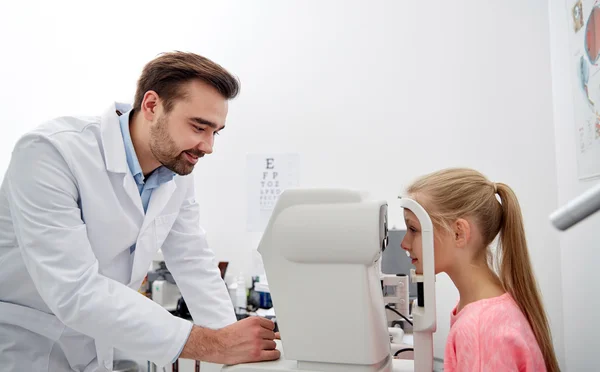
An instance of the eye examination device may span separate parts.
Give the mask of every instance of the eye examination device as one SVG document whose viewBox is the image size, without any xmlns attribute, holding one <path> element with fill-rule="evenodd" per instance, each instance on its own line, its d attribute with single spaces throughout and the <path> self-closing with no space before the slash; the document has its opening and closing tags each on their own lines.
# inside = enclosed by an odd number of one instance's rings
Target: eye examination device
<svg viewBox="0 0 600 372">
<path fill-rule="evenodd" d="M 222 372 L 302 372 L 406 372 L 410 371 L 433 372 L 433 334 L 436 330 L 435 278 L 432 222 L 423 208 L 412 199 L 400 199 L 400 206 L 411 210 L 419 220 L 422 227 L 423 261 L 423 273 L 411 272 L 410 280 L 417 283 L 418 295 L 412 309 L 414 359 L 395 359 L 391 347 L 393 329 L 387 327 L 386 304 L 382 291 L 383 281 L 380 270 L 381 256 L 388 243 L 388 202 L 368 199 L 363 193 L 341 189 L 287 189 L 279 197 L 258 248 L 263 261 L 281 337 L 276 343 L 282 357 L 277 361 L 249 363 L 223 367 Z"/>
<path fill-rule="evenodd" d="M 585 219 L 599 210 L 600 210 L 600 182 L 588 190 L 551 214 L 550 219 L 553 225 L 558 229 L 562 231 L 566 230 Z"/>
</svg>

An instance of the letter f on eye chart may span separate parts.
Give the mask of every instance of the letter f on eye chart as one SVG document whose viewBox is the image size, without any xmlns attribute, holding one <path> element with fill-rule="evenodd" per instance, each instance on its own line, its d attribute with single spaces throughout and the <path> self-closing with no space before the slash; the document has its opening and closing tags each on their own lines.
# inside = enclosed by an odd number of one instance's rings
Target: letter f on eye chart
<svg viewBox="0 0 600 372">
<path fill-rule="evenodd" d="M 299 187 L 299 178 L 300 158 L 299 154 L 247 154 L 247 198 L 248 202 L 247 217 L 247 230 L 250 232 L 263 232 L 267 224 L 279 196 L 285 189 Z"/>
</svg>

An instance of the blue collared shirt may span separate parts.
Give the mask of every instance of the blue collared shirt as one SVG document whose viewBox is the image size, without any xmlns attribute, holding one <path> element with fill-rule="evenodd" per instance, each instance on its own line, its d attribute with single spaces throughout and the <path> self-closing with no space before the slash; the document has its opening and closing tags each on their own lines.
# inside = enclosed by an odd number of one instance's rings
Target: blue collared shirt
<svg viewBox="0 0 600 372">
<path fill-rule="evenodd" d="M 134 149 L 129 128 L 129 121 L 132 110 L 119 116 L 120 126 L 123 138 L 128 166 L 138 188 L 142 202 L 144 211 L 146 213 L 151 196 L 152 191 L 164 183 L 171 181 L 175 177 L 175 173 L 163 166 L 161 166 L 152 172 L 146 180 Z M 130 249 L 131 254 L 135 251 L 135 243 Z"/>
</svg>

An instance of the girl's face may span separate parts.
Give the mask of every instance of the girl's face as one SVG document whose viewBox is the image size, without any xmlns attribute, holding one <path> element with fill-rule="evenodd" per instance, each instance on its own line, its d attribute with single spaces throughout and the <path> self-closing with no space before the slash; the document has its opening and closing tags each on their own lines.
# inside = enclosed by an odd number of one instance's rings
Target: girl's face
<svg viewBox="0 0 600 372">
<path fill-rule="evenodd" d="M 407 231 L 401 244 L 402 249 L 407 251 L 412 259 L 412 263 L 415 267 L 417 274 L 423 274 L 422 249 L 422 239 L 421 226 L 416 216 L 409 210 L 405 208 L 404 214 Z M 444 229 L 434 228 L 434 244 L 435 274 L 446 271 L 453 262 L 452 251 L 453 253 L 452 244 L 453 242 L 452 235 Z"/>
</svg>

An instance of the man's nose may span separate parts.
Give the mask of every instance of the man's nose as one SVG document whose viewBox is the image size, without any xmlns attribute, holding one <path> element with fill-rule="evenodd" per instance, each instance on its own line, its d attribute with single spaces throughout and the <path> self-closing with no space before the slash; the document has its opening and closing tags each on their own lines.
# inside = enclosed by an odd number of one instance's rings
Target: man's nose
<svg viewBox="0 0 600 372">
<path fill-rule="evenodd" d="M 211 139 L 209 140 L 203 140 L 198 144 L 197 149 L 202 152 L 206 154 L 211 154 L 213 151 L 213 140 Z"/>
</svg>

